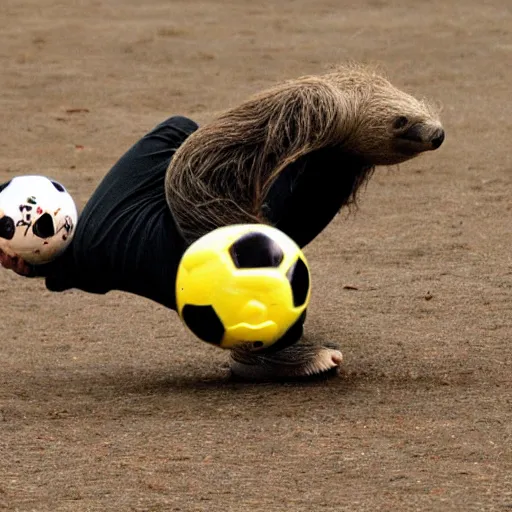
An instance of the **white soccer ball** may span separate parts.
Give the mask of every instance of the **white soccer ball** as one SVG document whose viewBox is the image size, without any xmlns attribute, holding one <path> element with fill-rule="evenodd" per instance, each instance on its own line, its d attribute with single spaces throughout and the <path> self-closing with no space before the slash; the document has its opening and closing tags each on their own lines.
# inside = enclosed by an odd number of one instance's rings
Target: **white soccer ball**
<svg viewBox="0 0 512 512">
<path fill-rule="evenodd" d="M 10 256 L 18 256 L 27 262 L 34 265 L 48 263 L 57 257 L 69 244 L 73 238 L 78 217 L 76 206 L 74 201 L 63 185 L 44 176 L 21 176 L 13 178 L 10 182 L 0 186 L 0 249 Z"/>
</svg>

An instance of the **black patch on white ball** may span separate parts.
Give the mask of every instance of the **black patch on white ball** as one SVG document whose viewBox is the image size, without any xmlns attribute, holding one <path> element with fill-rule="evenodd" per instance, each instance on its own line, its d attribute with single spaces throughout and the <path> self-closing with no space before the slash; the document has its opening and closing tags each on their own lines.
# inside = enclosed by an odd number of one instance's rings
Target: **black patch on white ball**
<svg viewBox="0 0 512 512">
<path fill-rule="evenodd" d="M 3 238 L 7 240 L 11 240 L 14 236 L 15 232 L 15 224 L 12 218 L 8 217 L 9 216 L 5 216 L 0 219 L 0 238 Z"/>
<path fill-rule="evenodd" d="M 186 304 L 182 311 L 182 317 L 184 322 L 191 331 L 201 340 L 218 346 L 222 341 L 225 330 L 223 325 L 212 306 L 207 305 L 203 306 L 192 305 Z"/>
<path fill-rule="evenodd" d="M 0 192 L 1 192 L 10 184 L 12 180 L 9 181 L 5 183 L 0 185 Z"/>
<path fill-rule="evenodd" d="M 55 235 L 55 232 L 53 220 L 50 214 L 46 213 L 39 217 L 32 227 L 34 235 L 40 238 L 49 238 Z"/>
<path fill-rule="evenodd" d="M 310 281 L 309 272 L 307 267 L 303 260 L 300 257 L 287 273 L 288 278 L 292 289 L 294 306 L 297 307 L 302 306 L 305 302 L 307 298 L 310 286 Z"/>
<path fill-rule="evenodd" d="M 52 181 L 51 182 L 56 189 L 60 192 L 64 192 L 66 191 L 64 186 L 61 184 L 55 181 L 50 180 Z"/>
<path fill-rule="evenodd" d="M 247 234 L 238 239 L 229 249 L 230 254 L 234 263 L 237 268 L 251 268 L 274 267 L 279 267 L 284 257 L 283 251 L 276 241 L 270 238 L 265 234 L 256 232 Z"/>
</svg>

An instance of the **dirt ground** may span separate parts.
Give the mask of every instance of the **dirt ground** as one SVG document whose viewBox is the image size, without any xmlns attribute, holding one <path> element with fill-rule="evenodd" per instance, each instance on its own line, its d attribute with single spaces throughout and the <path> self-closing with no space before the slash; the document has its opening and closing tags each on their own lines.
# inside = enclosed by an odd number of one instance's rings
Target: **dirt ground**
<svg viewBox="0 0 512 512">
<path fill-rule="evenodd" d="M 342 214 L 307 250 L 315 287 L 307 326 L 309 337 L 340 342 L 346 360 L 341 374 L 332 380 L 303 384 L 245 384 L 229 381 L 226 370 L 227 353 L 197 341 L 185 331 L 174 314 L 141 298 L 119 293 L 99 297 L 74 291 L 51 295 L 41 283 L 0 270 L 2 309 L 0 343 L 0 509 L 11 511 L 305 511 L 504 511 L 512 508 L 512 106 L 512 15 L 510 1 L 312 0 L 201 0 L 2 0 L 0 12 L 0 183 L 20 174 L 47 174 L 65 183 L 81 207 L 105 172 L 134 141 L 170 114 L 185 114 L 201 122 L 274 81 L 319 71 L 348 59 L 381 65 L 396 85 L 440 104 L 447 137 L 442 149 L 393 169 L 380 169 L 369 184 L 356 214 Z"/>
</svg>

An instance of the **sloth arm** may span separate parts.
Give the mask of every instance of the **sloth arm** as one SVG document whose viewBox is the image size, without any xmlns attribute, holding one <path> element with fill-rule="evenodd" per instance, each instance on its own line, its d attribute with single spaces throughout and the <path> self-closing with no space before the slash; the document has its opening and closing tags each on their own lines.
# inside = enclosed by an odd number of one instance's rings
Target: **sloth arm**
<svg viewBox="0 0 512 512">
<path fill-rule="evenodd" d="M 270 189 L 263 206 L 263 214 L 267 221 L 290 236 L 301 247 L 306 246 L 326 228 L 343 206 L 349 203 L 360 184 L 371 169 L 359 158 L 345 153 L 342 149 L 334 147 L 314 151 L 290 165 L 280 174 Z"/>
</svg>

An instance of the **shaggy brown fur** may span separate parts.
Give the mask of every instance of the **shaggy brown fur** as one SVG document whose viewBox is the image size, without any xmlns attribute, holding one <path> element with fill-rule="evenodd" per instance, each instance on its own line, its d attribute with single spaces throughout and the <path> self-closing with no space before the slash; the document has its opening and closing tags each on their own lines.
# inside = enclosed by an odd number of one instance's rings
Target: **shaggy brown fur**
<svg viewBox="0 0 512 512">
<path fill-rule="evenodd" d="M 343 173 L 345 157 L 358 158 L 361 164 L 348 184 L 349 190 L 342 191 L 350 201 L 375 166 L 396 164 L 409 159 L 424 151 L 438 147 L 445 136 L 435 114 L 428 105 L 397 89 L 384 78 L 364 68 L 351 66 L 320 76 L 309 76 L 285 82 L 256 95 L 240 105 L 227 111 L 189 137 L 176 153 L 168 169 L 166 179 L 166 197 L 179 228 L 187 240 L 191 241 L 219 226 L 237 223 L 267 222 L 264 213 L 264 201 L 275 179 L 291 164 L 299 160 L 305 161 L 323 151 L 329 151 L 329 166 L 333 172 Z"/>
</svg>

